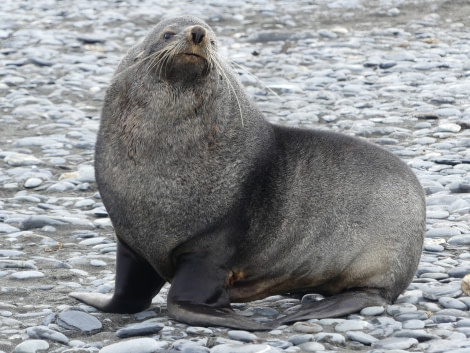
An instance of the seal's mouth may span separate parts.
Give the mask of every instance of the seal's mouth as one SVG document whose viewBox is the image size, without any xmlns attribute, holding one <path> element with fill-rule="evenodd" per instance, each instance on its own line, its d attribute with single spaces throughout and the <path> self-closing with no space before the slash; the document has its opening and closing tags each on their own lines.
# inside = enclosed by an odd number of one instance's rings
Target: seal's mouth
<svg viewBox="0 0 470 353">
<path fill-rule="evenodd" d="M 207 59 L 203 56 L 193 52 L 188 52 L 190 53 L 182 53 L 182 55 L 187 61 L 192 62 L 197 62 L 204 61 Z"/>
<path fill-rule="evenodd" d="M 197 54 L 193 53 L 185 53 L 184 55 L 195 58 L 203 58 L 203 57 Z"/>
</svg>

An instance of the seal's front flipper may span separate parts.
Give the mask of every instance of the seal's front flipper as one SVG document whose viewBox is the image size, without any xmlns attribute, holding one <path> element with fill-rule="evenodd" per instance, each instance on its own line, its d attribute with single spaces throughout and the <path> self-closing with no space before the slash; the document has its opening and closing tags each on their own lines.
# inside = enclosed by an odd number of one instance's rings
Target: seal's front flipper
<svg viewBox="0 0 470 353">
<path fill-rule="evenodd" d="M 178 263 L 175 275 L 173 279 L 167 299 L 168 303 L 168 310 L 170 317 L 176 320 L 190 325 L 205 326 L 220 326 L 239 329 L 255 331 L 269 330 L 272 329 L 271 325 L 258 323 L 236 314 L 230 307 L 229 292 L 226 283 L 228 271 L 221 268 L 215 264 L 211 264 L 209 260 L 203 256 L 193 253 L 188 253 L 178 257 Z"/>
<path fill-rule="evenodd" d="M 332 318 L 340 317 L 355 313 L 366 307 L 371 306 L 385 305 L 388 301 L 378 292 L 380 291 L 373 289 L 365 289 L 363 290 L 349 291 L 323 299 L 317 302 L 307 303 L 302 305 L 298 312 L 288 315 L 277 320 L 278 325 L 292 323 L 298 321 L 313 319 Z"/>
<path fill-rule="evenodd" d="M 100 293 L 84 292 L 74 292 L 69 295 L 104 312 L 123 313 L 135 313 L 143 310 L 149 307 L 153 298 L 159 291 L 165 282 L 156 272 L 149 263 L 117 239 L 116 267 L 115 290 L 113 295 L 109 295 Z"/>
</svg>

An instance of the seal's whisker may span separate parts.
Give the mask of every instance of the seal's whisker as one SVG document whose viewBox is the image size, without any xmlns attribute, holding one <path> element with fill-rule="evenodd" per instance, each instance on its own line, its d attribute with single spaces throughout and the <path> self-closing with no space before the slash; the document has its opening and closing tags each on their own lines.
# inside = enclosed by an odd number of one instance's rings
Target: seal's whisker
<svg viewBox="0 0 470 353">
<path fill-rule="evenodd" d="M 239 110 L 241 122 L 242 127 L 244 127 L 243 113 L 242 111 L 240 102 L 236 91 L 229 79 L 222 66 L 218 60 L 214 60 L 214 63 L 220 73 L 224 76 L 227 83 L 230 88 L 234 94 L 234 95 L 236 99 Z"/>
<path fill-rule="evenodd" d="M 260 79 L 255 75 L 248 70 L 247 68 L 242 65 L 239 64 L 232 60 L 225 60 L 232 65 L 237 67 L 254 79 L 259 83 L 267 90 L 271 93 L 278 98 L 280 98 L 280 96 L 273 90 L 269 87 L 268 87 L 266 83 Z"/>
</svg>

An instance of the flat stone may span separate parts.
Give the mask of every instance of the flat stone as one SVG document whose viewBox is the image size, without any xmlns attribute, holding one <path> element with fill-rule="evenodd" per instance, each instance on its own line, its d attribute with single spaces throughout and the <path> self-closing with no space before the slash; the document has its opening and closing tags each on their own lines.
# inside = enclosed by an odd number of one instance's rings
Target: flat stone
<svg viewBox="0 0 470 353">
<path fill-rule="evenodd" d="M 412 338 L 411 338 L 389 337 L 391 338 L 385 338 L 385 339 L 374 342 L 371 344 L 372 348 L 381 349 L 389 349 L 389 350 L 393 349 L 398 350 L 396 349 L 406 350 L 418 345 L 418 340 L 413 338 Z"/>
<path fill-rule="evenodd" d="M 306 342 L 309 342 L 314 340 L 314 336 L 311 334 L 299 334 L 297 335 L 292 335 L 292 336 L 288 338 L 288 341 L 296 346 Z"/>
<path fill-rule="evenodd" d="M 279 353 L 282 351 L 277 348 L 273 347 L 269 345 L 261 344 L 220 344 L 213 347 L 210 351 L 210 353 Z"/>
<path fill-rule="evenodd" d="M 54 341 L 64 344 L 67 344 L 69 340 L 68 339 L 65 335 L 61 333 L 48 328 L 49 327 L 43 326 L 33 326 L 35 327 L 30 327 L 26 329 L 26 332 L 30 338 L 44 339 L 48 339 Z"/>
<path fill-rule="evenodd" d="M 62 327 L 72 330 L 81 332 L 87 334 L 93 334 L 97 333 L 102 330 L 102 325 L 100 321 L 95 317 L 91 315 L 84 312 L 79 311 L 69 310 L 70 311 L 65 311 L 59 314 L 57 320 L 57 324 Z"/>
<path fill-rule="evenodd" d="M 24 280 L 40 278 L 45 277 L 44 273 L 43 273 L 39 271 L 21 271 L 13 273 L 10 277 L 11 279 L 20 280 Z"/>
<path fill-rule="evenodd" d="M 236 340 L 239 341 L 251 343 L 259 339 L 255 334 L 246 331 L 240 330 L 231 330 L 227 332 L 227 333 L 230 339 Z"/>
<path fill-rule="evenodd" d="M 458 281 L 445 284 L 437 283 L 432 283 L 421 286 L 421 290 L 423 291 L 423 297 L 427 299 L 433 300 L 437 300 L 441 297 L 449 297 L 454 298 L 459 297 L 462 293 L 461 289 L 461 285 Z"/>
<path fill-rule="evenodd" d="M 18 153 L 13 153 L 4 158 L 4 160 L 8 165 L 13 166 L 27 166 L 38 165 L 43 164 L 41 160 L 31 155 L 24 154 Z"/>
<path fill-rule="evenodd" d="M 306 321 L 307 322 L 298 322 L 294 323 L 293 327 L 293 331 L 301 333 L 308 333 L 306 334 L 317 333 L 323 331 L 323 327 L 320 325 Z"/>
<path fill-rule="evenodd" d="M 365 345 L 369 346 L 374 342 L 378 341 L 378 339 L 366 333 L 359 331 L 347 331 L 346 334 L 347 338 L 354 341 L 359 342 Z"/>
<path fill-rule="evenodd" d="M 155 353 L 160 347 L 156 340 L 151 338 L 136 338 L 138 339 L 133 339 L 116 343 L 103 347 L 98 353 L 131 353 L 129 352 L 136 353 Z"/>
<path fill-rule="evenodd" d="M 324 351 L 325 349 L 325 347 L 321 344 L 317 342 L 306 342 L 298 346 L 302 351 L 307 352 L 315 352 Z"/>
<path fill-rule="evenodd" d="M 449 227 L 441 227 L 439 228 L 435 228 L 431 229 L 426 232 L 426 237 L 429 238 L 444 238 L 453 237 L 459 235 L 461 235 L 461 233 L 458 229 Z"/>
<path fill-rule="evenodd" d="M 416 339 L 419 342 L 424 342 L 440 338 L 436 335 L 434 335 L 430 334 L 423 330 L 419 329 L 410 329 L 408 330 L 402 330 L 397 332 L 392 335 L 395 337 L 403 337 Z"/>
<path fill-rule="evenodd" d="M 464 234 L 460 235 L 457 235 L 452 237 L 447 240 L 447 243 L 455 245 L 470 245 L 470 234 Z"/>
<path fill-rule="evenodd" d="M 335 326 L 335 331 L 338 332 L 344 332 L 356 330 L 363 330 L 367 328 L 370 328 L 371 326 L 368 322 L 361 320 L 347 320 Z"/>
<path fill-rule="evenodd" d="M 203 335 L 211 335 L 213 334 L 213 330 L 210 329 L 205 327 L 201 327 L 191 326 L 186 329 L 186 331 L 188 334 L 200 336 Z"/>
<path fill-rule="evenodd" d="M 35 188 L 39 186 L 43 183 L 43 180 L 39 178 L 30 178 L 26 180 L 24 185 L 26 189 L 27 188 Z"/>
<path fill-rule="evenodd" d="M 325 342 L 330 343 L 336 345 L 344 345 L 345 343 L 345 338 L 342 334 L 336 333 L 327 333 L 323 332 L 315 335 L 314 337 L 317 342 Z"/>
<path fill-rule="evenodd" d="M 0 234 L 8 234 L 18 232 L 20 231 L 20 229 L 13 226 L 9 225 L 5 223 L 0 223 Z"/>
<path fill-rule="evenodd" d="M 131 337 L 136 336 L 140 336 L 154 334 L 158 332 L 163 329 L 164 325 L 157 319 L 151 319 L 138 323 L 132 324 L 120 329 L 116 332 L 116 336 L 123 338 Z"/>
<path fill-rule="evenodd" d="M 383 306 L 375 306 L 371 307 L 367 307 L 361 310 L 360 315 L 367 316 L 376 316 L 380 315 L 384 313 L 385 309 Z"/>
<path fill-rule="evenodd" d="M 454 309 L 463 310 L 468 310 L 467 305 L 461 301 L 453 298 L 447 297 L 440 297 L 438 301 L 444 308 Z"/>
<path fill-rule="evenodd" d="M 27 340 L 17 345 L 14 350 L 14 353 L 37 353 L 48 350 L 50 345 L 46 342 L 48 341 L 40 340 Z"/>
</svg>

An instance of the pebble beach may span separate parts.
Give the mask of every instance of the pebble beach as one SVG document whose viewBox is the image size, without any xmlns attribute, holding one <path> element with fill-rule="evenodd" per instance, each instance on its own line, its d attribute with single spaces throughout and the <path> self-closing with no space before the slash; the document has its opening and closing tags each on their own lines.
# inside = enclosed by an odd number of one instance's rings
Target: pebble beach
<svg viewBox="0 0 470 353">
<path fill-rule="evenodd" d="M 0 5 L 0 353 L 72 352 L 81 353 L 144 353 L 163 352 L 204 353 L 387 352 L 470 353 L 470 281 L 464 278 L 470 271 L 470 3 L 466 0 L 304 0 L 298 1 L 276 0 L 128 1 L 4 0 Z M 71 291 L 111 292 L 114 288 L 115 236 L 95 182 L 93 163 L 95 141 L 104 95 L 116 67 L 129 48 L 142 39 L 158 20 L 184 14 L 194 15 L 206 21 L 217 34 L 220 54 L 231 64 L 252 97 L 271 123 L 341 132 L 369 140 L 400 156 L 414 171 L 426 192 L 427 228 L 424 248 L 415 279 L 393 305 L 366 308 L 354 315 L 338 319 L 313 320 L 282 326 L 268 332 L 249 332 L 216 327 L 193 327 L 169 319 L 166 309 L 167 284 L 146 311 L 130 315 L 103 313 L 68 296 Z M 303 297 L 277 296 L 234 306 L 238 313 L 254 320 L 267 321 L 297 310 L 301 303 L 320 299 L 314 292 Z"/>
</svg>

